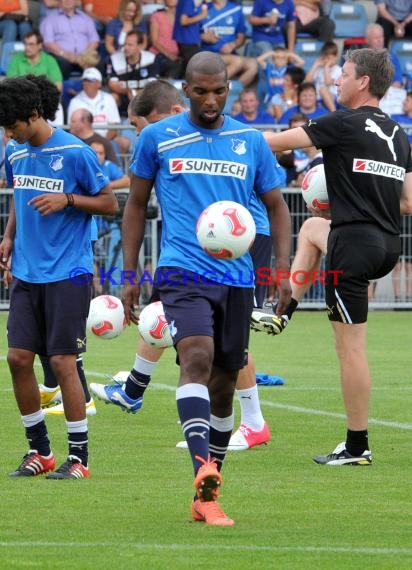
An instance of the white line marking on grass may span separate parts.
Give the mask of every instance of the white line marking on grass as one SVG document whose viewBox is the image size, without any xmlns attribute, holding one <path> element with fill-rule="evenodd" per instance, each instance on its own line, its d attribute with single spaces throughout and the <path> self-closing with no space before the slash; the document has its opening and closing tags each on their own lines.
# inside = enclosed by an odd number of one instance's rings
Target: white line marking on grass
<svg viewBox="0 0 412 570">
<path fill-rule="evenodd" d="M 346 415 L 341 413 L 337 413 L 308 408 L 277 403 L 272 402 L 264 400 L 261 400 L 261 404 L 270 407 L 274 408 L 283 409 L 294 412 L 314 415 L 318 415 L 340 419 L 346 419 Z M 412 423 L 404 423 L 382 420 L 371 418 L 369 420 L 369 424 L 379 425 L 399 429 L 412 430 Z"/>
<path fill-rule="evenodd" d="M 273 546 L 241 545 L 237 544 L 231 545 L 217 545 L 209 544 L 208 550 L 223 551 L 221 550 L 240 552 L 238 551 L 251 552 L 302 552 L 307 553 L 344 554 L 364 554 L 376 556 L 392 556 L 396 555 L 407 556 L 412 556 L 412 548 L 397 548 L 338 546 L 334 547 L 314 546 Z M 112 546 L 106 542 L 64 542 L 58 541 L 54 542 L 48 541 L 0 541 L 0 548 L 76 548 L 81 549 L 97 547 L 107 550 L 122 547 L 126 549 L 145 550 L 163 550 L 186 551 L 193 551 L 193 544 L 168 544 L 126 543 L 122 544 L 117 541 L 115 546 Z"/>
<path fill-rule="evenodd" d="M 340 419 L 346 419 L 345 414 L 332 412 L 309 408 L 278 403 L 265 400 L 261 400 L 261 404 L 265 406 L 303 414 L 315 415 Z M 377 425 L 402 430 L 412 430 L 412 424 L 369 418 L 369 424 Z M 171 391 L 169 392 L 174 392 L 176 388 L 170 385 L 161 383 L 156 383 L 152 382 L 150 385 L 153 389 Z M 98 372 L 89 370 L 85 370 L 86 376 L 99 378 L 103 378 L 107 380 L 111 376 Z M 7 391 L 5 392 L 11 391 L 11 388 L 2 388 L 0 392 Z M 0 360 L 5 360 L 5 357 L 0 357 Z"/>
</svg>

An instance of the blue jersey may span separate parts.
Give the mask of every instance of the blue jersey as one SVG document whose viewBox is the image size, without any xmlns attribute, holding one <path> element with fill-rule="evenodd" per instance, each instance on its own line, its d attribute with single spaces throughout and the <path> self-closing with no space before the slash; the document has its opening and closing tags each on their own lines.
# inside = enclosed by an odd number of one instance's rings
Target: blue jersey
<svg viewBox="0 0 412 570">
<path fill-rule="evenodd" d="M 228 2 L 225 6 L 219 9 L 212 3 L 208 4 L 208 15 L 203 24 L 203 31 L 212 30 L 219 39 L 218 43 L 211 44 L 202 42 L 201 48 L 204 50 L 219 53 L 223 45 L 230 42 L 235 41 L 239 33 L 246 34 L 246 27 L 243 13 L 241 5 Z"/>
<path fill-rule="evenodd" d="M 266 111 L 258 110 L 257 114 L 255 119 L 248 119 L 242 112 L 232 117 L 236 120 L 249 125 L 255 125 L 268 124 L 275 125 L 275 120 L 272 115 Z"/>
<path fill-rule="evenodd" d="M 215 275 L 218 282 L 228 285 L 253 287 L 253 267 L 249 253 L 236 260 L 226 261 L 213 258 L 203 251 L 196 238 L 196 223 L 201 212 L 212 203 L 222 200 L 232 200 L 249 207 L 254 192 L 263 194 L 282 185 L 283 179 L 281 170 L 261 133 L 238 122 L 226 115 L 222 127 L 214 130 L 201 128 L 191 122 L 188 113 L 182 113 L 146 127 L 141 133 L 135 147 L 130 167 L 133 174 L 142 178 L 153 181 L 162 213 L 163 222 L 159 266 L 172 266 L 182 268 L 203 275 Z"/>
<path fill-rule="evenodd" d="M 82 267 L 93 274 L 93 259 L 91 245 L 91 215 L 71 206 L 50 215 L 43 216 L 28 203 L 30 199 L 48 192 L 94 195 L 110 182 L 101 171 L 94 150 L 74 136 L 58 128 L 42 146 L 32 146 L 27 143 L 19 144 L 12 140 L 8 144 L 6 150 L 6 168 L 7 182 L 14 187 L 14 201 L 16 216 L 16 233 L 13 246 L 12 259 L 12 275 L 30 283 L 47 283 L 68 279 L 73 268 Z"/>
<path fill-rule="evenodd" d="M 408 139 L 411 145 L 412 145 L 412 117 L 409 116 L 405 114 L 394 114 L 390 116 L 393 120 L 401 124 L 408 137 Z"/>
<path fill-rule="evenodd" d="M 124 174 L 121 168 L 116 164 L 109 160 L 105 160 L 101 165 L 100 163 L 100 167 L 102 171 L 107 177 L 110 181 L 114 181 L 119 180 L 123 177 Z"/>
<path fill-rule="evenodd" d="M 173 39 L 178 43 L 192 45 L 200 45 L 200 33 L 201 25 L 200 21 L 189 25 L 183 26 L 180 23 L 180 19 L 183 14 L 189 17 L 193 17 L 199 15 L 201 12 L 201 3 L 197 0 L 178 0 L 176 7 L 176 11 L 173 32 Z"/>
<path fill-rule="evenodd" d="M 272 0 L 255 0 L 251 14 L 258 17 L 265 17 L 271 14 L 273 9 L 277 9 L 278 13 L 278 19 L 276 25 L 271 25 L 265 24 L 252 26 L 252 42 L 266 41 L 269 42 L 273 45 L 285 45 L 283 30 L 287 23 L 296 20 L 295 6 L 293 0 L 284 0 L 279 3 Z"/>
</svg>

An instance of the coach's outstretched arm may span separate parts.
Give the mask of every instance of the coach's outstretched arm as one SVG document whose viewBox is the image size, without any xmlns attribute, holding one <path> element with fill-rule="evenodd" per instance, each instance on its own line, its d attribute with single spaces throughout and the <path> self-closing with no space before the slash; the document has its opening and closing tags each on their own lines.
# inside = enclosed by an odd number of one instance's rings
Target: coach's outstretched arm
<svg viewBox="0 0 412 570">
<path fill-rule="evenodd" d="M 149 180 L 138 177 L 132 174 L 131 179 L 130 193 L 125 207 L 122 224 L 123 271 L 130 271 L 131 276 L 135 275 L 138 262 L 139 253 L 143 240 L 145 227 L 147 206 L 153 186 L 153 180 Z M 125 282 L 122 294 L 122 299 L 125 309 L 125 316 L 128 323 L 131 321 L 137 324 L 138 320 L 133 311 L 133 306 L 138 304 L 140 293 L 140 288 L 135 278 Z"/>
<path fill-rule="evenodd" d="M 263 132 L 263 135 L 266 141 L 269 145 L 272 151 L 276 152 L 295 149 L 298 148 L 305 148 L 313 145 L 312 141 L 304 129 L 300 127 L 298 127 L 279 133 L 275 133 L 268 131 Z"/>
</svg>

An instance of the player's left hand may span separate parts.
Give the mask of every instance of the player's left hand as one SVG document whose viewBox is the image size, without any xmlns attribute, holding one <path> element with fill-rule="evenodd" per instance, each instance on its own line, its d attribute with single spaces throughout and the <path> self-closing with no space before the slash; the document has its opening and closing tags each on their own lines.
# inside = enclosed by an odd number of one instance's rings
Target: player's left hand
<svg viewBox="0 0 412 570">
<path fill-rule="evenodd" d="M 38 211 L 42 216 L 46 216 L 53 213 L 63 210 L 68 204 L 67 199 L 65 193 L 53 194 L 47 193 L 33 198 L 29 200 L 28 204 Z"/>
<path fill-rule="evenodd" d="M 140 294 L 140 286 L 137 284 L 128 283 L 124 285 L 123 284 L 121 300 L 123 304 L 124 308 L 125 318 L 128 325 L 132 322 L 137 325 L 138 323 L 138 317 L 136 313 L 135 314 L 135 309 L 138 305 Z"/>
</svg>

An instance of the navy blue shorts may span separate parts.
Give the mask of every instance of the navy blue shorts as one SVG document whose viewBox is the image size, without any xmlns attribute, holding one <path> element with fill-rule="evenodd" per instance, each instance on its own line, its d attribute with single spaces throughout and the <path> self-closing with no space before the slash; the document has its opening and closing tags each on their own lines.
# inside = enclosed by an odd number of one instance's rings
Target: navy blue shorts
<svg viewBox="0 0 412 570">
<path fill-rule="evenodd" d="M 86 351 L 86 323 L 91 297 L 91 282 L 80 285 L 73 284 L 70 280 L 66 280 L 43 284 L 30 283 L 14 278 L 11 287 L 10 310 L 8 320 L 8 347 L 13 348 L 21 348 L 42 355 L 49 356 L 65 354 L 76 354 Z"/>
<path fill-rule="evenodd" d="M 173 339 L 175 345 L 183 338 L 191 336 L 208 336 L 214 338 L 214 365 L 227 370 L 238 370 L 244 367 L 247 360 L 247 349 L 249 340 L 250 318 L 253 306 L 253 288 L 246 288 L 222 285 L 217 284 L 211 281 L 201 280 L 199 276 L 182 269 L 161 267 L 156 272 L 156 283 L 162 282 L 158 287 L 159 294 L 164 307 L 166 318 L 175 332 Z M 178 274 L 185 273 L 184 281 Z"/>
<path fill-rule="evenodd" d="M 327 272 L 325 294 L 329 320 L 334 321 L 355 324 L 366 322 L 368 311 L 368 286 L 370 281 L 378 279 L 389 273 L 396 264 L 400 253 L 400 236 L 389 234 L 372 224 L 359 223 L 340 226 L 331 230 L 328 237 L 326 264 Z M 334 274 L 330 271 L 341 271 Z"/>
<path fill-rule="evenodd" d="M 262 308 L 267 295 L 267 285 L 263 284 L 264 280 L 258 278 L 259 284 L 256 280 L 256 273 L 259 268 L 270 268 L 271 257 L 272 253 L 272 241 L 270 236 L 261 234 L 257 234 L 254 242 L 250 250 L 250 253 L 252 258 L 255 275 L 254 306 L 260 308 Z"/>
</svg>

